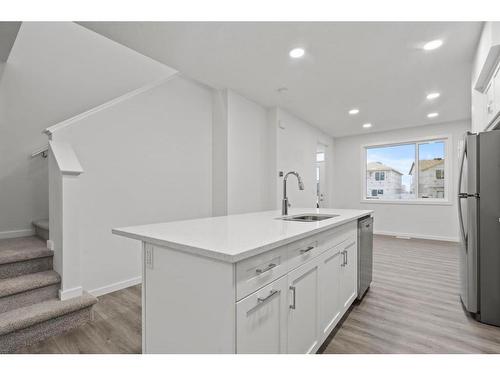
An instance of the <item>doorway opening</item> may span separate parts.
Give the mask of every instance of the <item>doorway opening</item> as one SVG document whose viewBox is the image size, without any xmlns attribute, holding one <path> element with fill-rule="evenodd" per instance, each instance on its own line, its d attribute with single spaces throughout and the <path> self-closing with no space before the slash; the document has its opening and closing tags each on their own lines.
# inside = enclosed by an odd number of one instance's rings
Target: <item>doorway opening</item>
<svg viewBox="0 0 500 375">
<path fill-rule="evenodd" d="M 316 173 L 316 208 L 322 208 L 327 207 L 328 203 L 327 169 L 326 164 L 328 162 L 327 157 L 327 145 L 318 142 L 316 153 L 316 167 L 315 165 Z"/>
</svg>

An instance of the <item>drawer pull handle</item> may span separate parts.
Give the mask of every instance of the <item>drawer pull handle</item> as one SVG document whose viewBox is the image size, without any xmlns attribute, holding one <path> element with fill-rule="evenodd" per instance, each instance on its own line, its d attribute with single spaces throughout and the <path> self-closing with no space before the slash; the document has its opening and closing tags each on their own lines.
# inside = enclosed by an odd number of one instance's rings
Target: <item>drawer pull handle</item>
<svg viewBox="0 0 500 375">
<path fill-rule="evenodd" d="M 307 253 L 313 249 L 314 249 L 314 246 L 310 246 L 305 249 L 300 250 L 300 253 L 303 254 Z"/>
<path fill-rule="evenodd" d="M 257 303 L 260 304 L 264 303 L 270 299 L 273 296 L 279 292 L 278 290 L 271 290 L 267 296 L 263 298 L 257 298 Z"/>
<path fill-rule="evenodd" d="M 255 272 L 260 275 L 261 274 L 271 270 L 272 269 L 276 267 L 276 264 L 273 263 L 269 264 L 266 268 L 262 269 L 256 269 L 256 271 Z"/>
<path fill-rule="evenodd" d="M 290 305 L 289 306 L 290 309 L 296 309 L 296 287 L 294 286 L 290 286 L 289 288 L 292 292 L 293 293 L 292 296 L 293 296 L 292 300 L 292 304 Z"/>
</svg>

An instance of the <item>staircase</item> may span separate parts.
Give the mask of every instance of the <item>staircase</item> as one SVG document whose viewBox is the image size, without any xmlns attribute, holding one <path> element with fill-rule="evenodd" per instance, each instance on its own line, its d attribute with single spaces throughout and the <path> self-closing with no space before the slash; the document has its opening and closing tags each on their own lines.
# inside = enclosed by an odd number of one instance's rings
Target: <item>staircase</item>
<svg viewBox="0 0 500 375">
<path fill-rule="evenodd" d="M 57 335 L 86 323 L 92 319 L 92 307 L 97 302 L 96 298 L 86 293 L 82 296 L 64 301 L 59 301 L 58 292 L 60 288 L 61 278 L 52 268 L 53 252 L 47 249 L 45 241 L 37 236 L 0 240 L 0 353 L 11 353 L 21 346 L 30 345 L 51 336 Z M 36 231 L 40 236 L 48 234 L 48 225 L 45 232 Z"/>
</svg>

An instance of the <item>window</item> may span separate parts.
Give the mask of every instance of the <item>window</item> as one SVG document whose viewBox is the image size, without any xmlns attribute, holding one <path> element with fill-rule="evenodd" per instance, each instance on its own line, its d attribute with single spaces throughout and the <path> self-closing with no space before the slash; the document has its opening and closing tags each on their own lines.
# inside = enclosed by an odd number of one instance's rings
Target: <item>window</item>
<svg viewBox="0 0 500 375">
<path fill-rule="evenodd" d="M 316 157 L 316 161 L 319 162 L 325 161 L 325 153 L 323 152 L 317 152 Z"/>
<path fill-rule="evenodd" d="M 447 199 L 446 160 L 446 153 L 447 139 L 432 140 L 365 147 L 365 173 L 364 183 L 365 199 L 412 201 L 435 200 L 442 200 Z"/>
</svg>

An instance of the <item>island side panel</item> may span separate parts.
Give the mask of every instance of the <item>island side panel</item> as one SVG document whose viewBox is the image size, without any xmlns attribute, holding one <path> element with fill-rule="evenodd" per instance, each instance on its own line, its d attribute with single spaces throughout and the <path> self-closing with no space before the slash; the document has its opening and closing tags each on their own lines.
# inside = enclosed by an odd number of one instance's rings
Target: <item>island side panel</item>
<svg viewBox="0 0 500 375">
<path fill-rule="evenodd" d="M 236 353 L 235 312 L 235 273 L 233 264 L 224 262 L 145 243 L 143 249 L 143 353 Z"/>
</svg>

